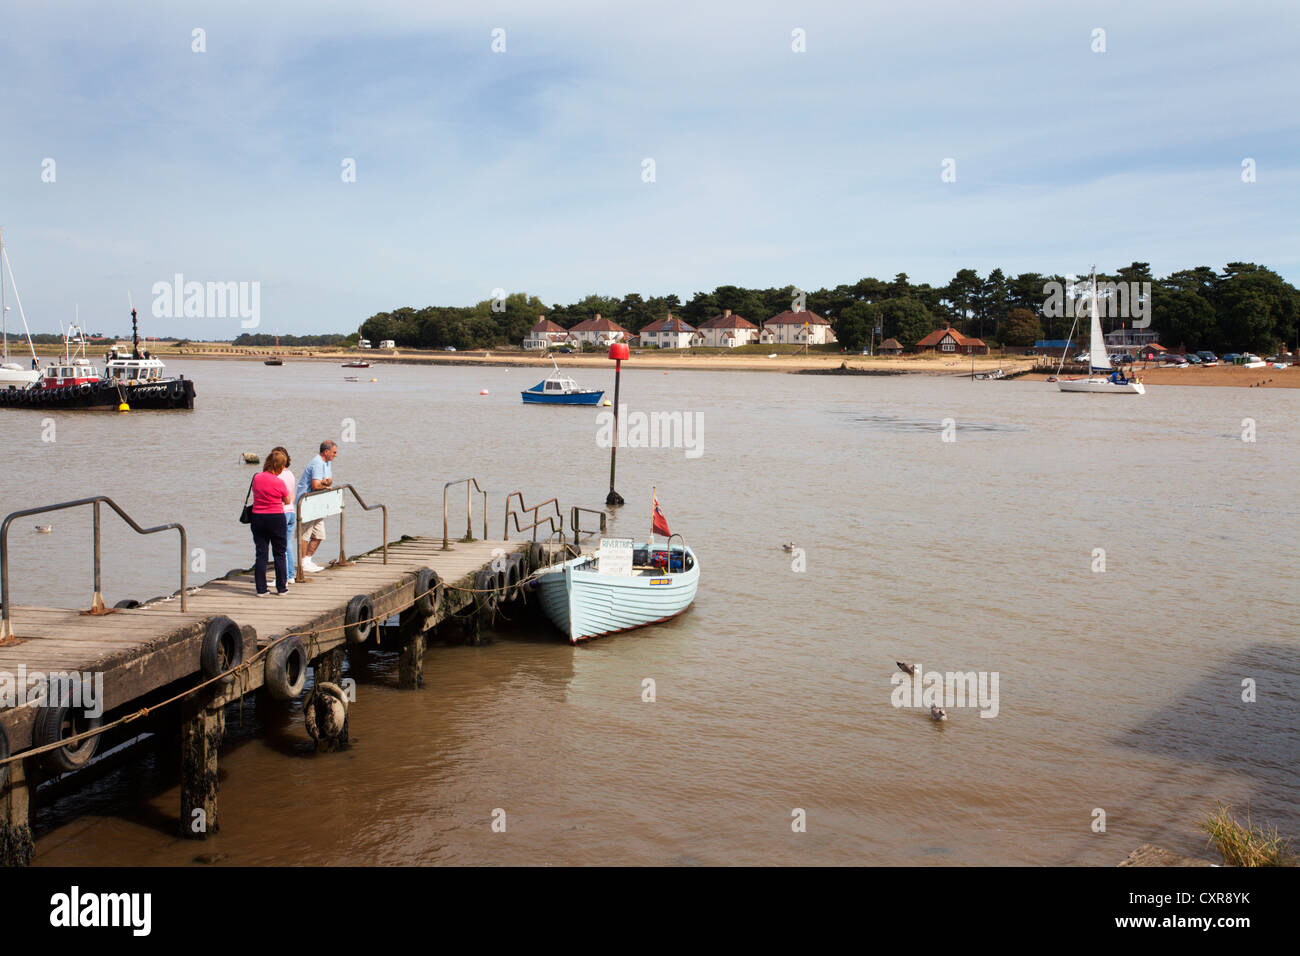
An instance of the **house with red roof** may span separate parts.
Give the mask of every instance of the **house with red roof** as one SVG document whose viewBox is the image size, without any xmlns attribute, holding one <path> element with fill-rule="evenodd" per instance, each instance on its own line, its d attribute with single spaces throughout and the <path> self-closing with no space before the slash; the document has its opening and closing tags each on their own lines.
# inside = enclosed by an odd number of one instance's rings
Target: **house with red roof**
<svg viewBox="0 0 1300 956">
<path fill-rule="evenodd" d="M 641 329 L 638 338 L 642 347 L 657 347 L 663 349 L 676 349 L 688 347 L 697 331 L 694 327 L 670 314 L 664 319 L 658 320 Z"/>
<path fill-rule="evenodd" d="M 758 342 L 759 327 L 740 316 L 733 315 L 731 309 L 724 309 L 723 313 L 702 323 L 690 344 L 702 347 L 729 348 Z"/>
<path fill-rule="evenodd" d="M 767 320 L 764 324 L 759 336 L 760 344 L 811 344 L 815 345 L 836 343 L 837 339 L 828 320 L 808 310 L 783 312 Z"/>
<path fill-rule="evenodd" d="M 604 347 L 615 341 L 628 341 L 631 337 L 630 333 L 620 325 L 603 317 L 599 312 L 594 317 L 577 324 L 569 330 L 570 335 L 580 344 L 592 344 L 598 347 Z"/>
<path fill-rule="evenodd" d="M 547 350 L 569 343 L 570 339 L 569 333 L 555 322 L 547 319 L 545 315 L 540 315 L 537 322 L 523 340 L 523 348 L 530 350 Z"/>
<path fill-rule="evenodd" d="M 936 352 L 942 354 L 988 354 L 989 348 L 980 338 L 964 336 L 946 323 L 944 328 L 934 331 L 916 343 L 917 352 Z"/>
</svg>

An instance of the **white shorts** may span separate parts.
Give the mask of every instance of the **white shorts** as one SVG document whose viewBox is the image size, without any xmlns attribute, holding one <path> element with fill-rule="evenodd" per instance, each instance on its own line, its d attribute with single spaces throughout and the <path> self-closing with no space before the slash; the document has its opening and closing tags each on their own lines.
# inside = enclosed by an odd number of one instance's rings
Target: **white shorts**
<svg viewBox="0 0 1300 956">
<path fill-rule="evenodd" d="M 324 518 L 320 518 L 305 522 L 304 523 L 299 534 L 302 539 L 307 540 L 314 539 L 323 541 L 326 537 L 325 522 Z"/>
</svg>

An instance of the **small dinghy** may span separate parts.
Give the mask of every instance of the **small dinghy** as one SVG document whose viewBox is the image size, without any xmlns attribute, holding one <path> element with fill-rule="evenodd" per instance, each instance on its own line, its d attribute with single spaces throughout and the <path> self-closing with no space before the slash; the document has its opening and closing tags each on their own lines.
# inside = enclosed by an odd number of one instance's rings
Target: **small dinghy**
<svg viewBox="0 0 1300 956">
<path fill-rule="evenodd" d="M 521 392 L 523 403 L 575 405 L 593 406 L 600 403 L 605 391 L 594 389 L 580 389 L 574 380 L 566 376 L 560 370 L 552 357 L 554 374 L 531 388 Z"/>
<path fill-rule="evenodd" d="M 584 554 L 537 572 L 536 587 L 546 614 L 573 645 L 591 638 L 664 621 L 686 611 L 696 598 L 700 572 L 698 560 L 679 534 L 669 536 L 664 550 L 655 549 L 653 533 L 669 534 L 656 500 L 651 541 L 639 544 L 630 539 L 602 538 L 598 554 Z"/>
</svg>

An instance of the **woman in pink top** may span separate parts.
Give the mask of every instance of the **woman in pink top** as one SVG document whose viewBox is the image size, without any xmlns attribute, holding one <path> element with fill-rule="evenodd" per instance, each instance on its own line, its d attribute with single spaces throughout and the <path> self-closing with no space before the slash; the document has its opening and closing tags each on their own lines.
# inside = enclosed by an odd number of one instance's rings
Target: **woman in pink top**
<svg viewBox="0 0 1300 956">
<path fill-rule="evenodd" d="M 294 584 L 296 568 L 295 561 L 294 531 L 296 524 L 296 512 L 294 498 L 296 487 L 296 479 L 294 473 L 290 470 L 291 458 L 287 449 L 282 446 L 277 446 L 271 451 L 285 454 L 285 467 L 280 476 L 281 480 L 285 483 L 289 497 L 289 501 L 284 506 L 286 521 L 286 552 L 287 584 Z"/>
<path fill-rule="evenodd" d="M 253 477 L 252 484 L 253 503 L 251 526 L 255 547 L 254 577 L 258 596 L 268 595 L 267 578 L 268 547 L 272 549 L 276 575 L 276 592 L 282 594 L 286 592 L 286 524 L 284 507 L 291 499 L 280 476 L 286 465 L 286 455 L 276 449 L 270 453 L 262 472 Z"/>
</svg>

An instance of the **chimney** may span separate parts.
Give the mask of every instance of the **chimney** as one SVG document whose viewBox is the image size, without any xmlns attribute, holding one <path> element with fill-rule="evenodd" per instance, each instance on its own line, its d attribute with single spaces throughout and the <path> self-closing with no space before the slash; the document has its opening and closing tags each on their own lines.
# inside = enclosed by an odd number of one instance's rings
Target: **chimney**
<svg viewBox="0 0 1300 956">
<path fill-rule="evenodd" d="M 594 317 L 596 321 L 600 321 L 602 317 L 601 313 L 597 312 Z"/>
<path fill-rule="evenodd" d="M 724 317 L 729 318 L 732 314 L 732 310 L 728 309 L 724 309 L 723 312 Z"/>
</svg>

